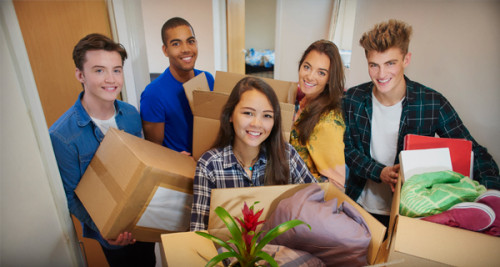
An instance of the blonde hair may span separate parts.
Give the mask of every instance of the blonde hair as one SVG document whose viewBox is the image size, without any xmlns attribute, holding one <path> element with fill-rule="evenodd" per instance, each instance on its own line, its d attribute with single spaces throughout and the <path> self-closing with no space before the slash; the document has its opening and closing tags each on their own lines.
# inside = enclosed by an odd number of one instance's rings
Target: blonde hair
<svg viewBox="0 0 500 267">
<path fill-rule="evenodd" d="M 383 52 L 391 48 L 395 47 L 400 48 L 403 54 L 406 55 L 408 52 L 409 43 L 412 32 L 412 28 L 409 24 L 395 19 L 391 19 L 386 22 L 382 22 L 376 25 L 370 30 L 364 33 L 360 39 L 359 43 L 365 50 L 365 56 L 371 51 Z"/>
</svg>

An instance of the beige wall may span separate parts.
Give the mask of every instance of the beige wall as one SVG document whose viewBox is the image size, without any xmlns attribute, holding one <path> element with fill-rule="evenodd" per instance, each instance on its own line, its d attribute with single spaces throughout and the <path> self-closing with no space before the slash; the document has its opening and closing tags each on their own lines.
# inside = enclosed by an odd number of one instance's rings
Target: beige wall
<svg viewBox="0 0 500 267">
<path fill-rule="evenodd" d="M 438 1 L 426 0 L 413 1 L 389 0 L 359 0 L 354 31 L 353 52 L 348 85 L 351 86 L 369 80 L 364 52 L 357 43 L 363 32 L 370 29 L 375 23 L 392 18 L 402 19 L 412 25 L 414 31 L 410 46 L 412 60 L 406 72 L 408 77 L 441 92 L 452 104 L 475 139 L 489 150 L 496 162 L 500 164 L 500 104 L 500 52 L 499 48 L 500 34 L 498 27 L 500 23 L 500 1 L 480 0 L 442 0 Z"/>
<path fill-rule="evenodd" d="M 0 52 L 1 64 L 0 79 L 1 83 L 0 96 L 0 205 L 0 266 L 77 266 L 77 251 L 73 250 L 78 248 L 70 244 L 72 228 L 68 228 L 69 217 L 60 179 L 50 180 L 55 175 L 46 167 L 52 162 L 52 170 L 57 170 L 53 153 L 46 154 L 50 141 L 33 77 L 29 65 L 27 54 L 24 49 L 18 25 L 13 25 L 12 21 L 16 22 L 13 6 L 7 2 L 0 2 Z M 18 62 L 19 57 L 23 58 L 22 63 Z"/>
<path fill-rule="evenodd" d="M 161 28 L 166 20 L 176 16 L 181 17 L 189 21 L 193 28 L 198 42 L 198 56 L 195 68 L 207 71 L 215 75 L 214 60 L 214 46 L 212 8 L 212 1 L 208 0 L 185 0 L 181 1 L 173 0 L 142 0 L 142 9 L 144 21 L 144 29 L 149 67 L 150 72 L 162 73 L 169 66 L 168 58 L 165 57 L 162 51 Z"/>
<path fill-rule="evenodd" d="M 274 49 L 275 43 L 276 6 L 276 0 L 245 0 L 245 48 L 247 49 L 251 48 L 258 49 Z"/>
<path fill-rule="evenodd" d="M 297 81 L 298 77 L 298 64 L 301 56 L 305 49 L 314 41 L 328 38 L 328 33 L 332 8 L 332 0 L 317 0 L 313 1 L 293 0 L 278 0 L 277 15 L 278 19 L 277 26 L 276 55 L 275 62 L 276 60 L 275 78 L 288 81 Z"/>
</svg>

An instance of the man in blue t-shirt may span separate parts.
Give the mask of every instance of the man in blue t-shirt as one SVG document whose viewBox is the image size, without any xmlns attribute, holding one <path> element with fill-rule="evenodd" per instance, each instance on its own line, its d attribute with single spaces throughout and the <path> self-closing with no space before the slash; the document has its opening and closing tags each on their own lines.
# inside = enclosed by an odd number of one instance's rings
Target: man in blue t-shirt
<svg viewBox="0 0 500 267">
<path fill-rule="evenodd" d="M 161 31 L 163 44 L 162 48 L 164 55 L 169 58 L 170 66 L 157 78 L 148 85 L 141 95 L 140 115 L 141 115 L 145 139 L 162 145 L 176 151 L 186 154 L 191 155 L 192 151 L 193 117 L 190 107 L 183 88 L 183 84 L 204 71 L 194 69 L 198 51 L 197 42 L 192 26 L 185 20 L 179 17 L 175 17 L 168 20 L 163 26 Z M 210 89 L 213 90 L 214 78 L 210 73 L 205 72 Z"/>
</svg>

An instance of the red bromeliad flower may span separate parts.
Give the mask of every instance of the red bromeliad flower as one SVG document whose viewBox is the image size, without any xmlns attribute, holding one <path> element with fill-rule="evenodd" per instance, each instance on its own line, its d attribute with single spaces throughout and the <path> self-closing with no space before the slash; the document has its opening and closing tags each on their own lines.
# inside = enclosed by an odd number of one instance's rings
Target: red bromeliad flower
<svg viewBox="0 0 500 267">
<path fill-rule="evenodd" d="M 264 210 L 261 210 L 254 214 L 254 205 L 260 202 L 255 202 L 249 209 L 246 202 L 242 211 L 243 215 L 243 220 L 235 217 L 241 227 L 239 227 L 231 215 L 223 208 L 219 205 L 214 211 L 224 223 L 232 235 L 232 239 L 226 242 L 205 232 L 195 232 L 199 235 L 209 239 L 227 250 L 228 251 L 215 256 L 207 262 L 207 267 L 213 267 L 224 259 L 234 257 L 242 267 L 254 267 L 258 261 L 262 260 L 268 263 L 273 267 L 279 267 L 277 263 L 272 256 L 263 251 L 264 246 L 281 234 L 298 225 L 306 223 L 299 220 L 293 220 L 285 222 L 277 226 L 270 230 L 256 244 L 256 240 L 263 232 L 255 233 L 256 227 L 265 221 L 257 221 Z M 309 228 L 311 227 L 306 224 Z"/>
<path fill-rule="evenodd" d="M 264 223 L 266 220 L 258 221 L 260 216 L 264 210 L 262 209 L 254 214 L 254 204 L 249 208 L 245 202 L 242 210 L 243 216 L 243 221 L 239 218 L 235 217 L 235 218 L 241 226 L 243 231 L 242 232 L 243 237 L 245 241 L 246 247 L 248 252 L 250 252 L 252 239 L 255 234 L 254 230 L 255 231 L 258 225 Z"/>
</svg>

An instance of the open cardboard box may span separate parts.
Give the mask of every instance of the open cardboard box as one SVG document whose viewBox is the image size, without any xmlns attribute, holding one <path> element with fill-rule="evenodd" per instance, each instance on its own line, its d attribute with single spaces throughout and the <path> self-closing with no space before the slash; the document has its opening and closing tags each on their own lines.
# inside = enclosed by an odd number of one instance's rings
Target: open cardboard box
<svg viewBox="0 0 500 267">
<path fill-rule="evenodd" d="M 239 80 L 247 76 L 240 74 L 217 71 L 215 76 L 214 91 L 210 92 L 207 80 L 204 72 L 183 84 L 194 118 L 193 121 L 193 156 L 196 160 L 206 151 L 210 149 L 217 136 L 220 123 L 220 114 L 232 90 Z M 276 80 L 265 78 L 261 78 L 265 81 L 274 89 L 280 102 L 282 121 L 282 127 L 285 137 L 288 141 L 293 122 L 294 104 L 297 87 L 297 83 Z"/>
<path fill-rule="evenodd" d="M 183 232 L 189 229 L 190 214 L 192 202 L 192 191 L 196 162 L 190 157 L 116 129 L 110 128 L 99 147 L 75 191 L 103 236 L 109 239 L 114 239 L 122 232 L 126 231 L 131 232 L 138 241 L 156 242 L 160 241 L 160 234 L 170 232 Z"/>
<path fill-rule="evenodd" d="M 400 176 L 393 197 L 391 212 L 391 220 L 389 228 L 389 241 L 383 247 L 384 253 L 388 255 L 388 262 L 400 262 L 405 266 L 443 266 L 447 265 L 458 266 L 498 266 L 500 262 L 500 238 L 484 234 L 421 220 L 404 216 L 399 214 L 399 207 L 402 182 L 410 178 L 412 173 L 416 174 L 426 172 L 434 167 L 434 171 L 443 170 L 449 159 L 444 159 L 427 160 L 435 155 L 437 150 L 430 148 L 426 155 L 424 150 L 401 151 L 400 156 Z M 418 165 L 417 159 L 430 161 L 420 173 L 411 167 Z M 412 153 L 423 153 L 418 156 L 413 158 Z M 451 160 L 448 167 L 451 171 Z"/>
<path fill-rule="evenodd" d="M 267 219 L 276 208 L 281 199 L 290 197 L 299 190 L 310 184 L 300 184 L 298 185 L 291 185 L 269 186 L 222 189 L 216 189 L 212 190 L 208 231 L 211 234 L 225 240 L 229 239 L 230 235 L 225 225 L 214 212 L 215 208 L 219 206 L 223 207 L 233 216 L 242 217 L 241 211 L 244 202 L 250 205 L 257 201 L 261 202 L 257 206 L 258 209 L 264 208 L 261 218 Z M 162 234 L 162 242 L 165 259 L 168 266 L 204 266 L 208 260 L 217 254 L 215 246 L 212 242 L 192 232 L 182 233 Z M 374 264 L 386 259 L 378 257 L 378 252 L 383 240 L 386 228 L 377 220 L 346 195 L 330 183 L 321 183 L 320 185 L 325 192 L 325 200 L 329 200 L 337 197 L 339 206 L 344 201 L 348 202 L 356 208 L 362 215 L 369 227 L 372 235 L 372 239 L 369 247 L 368 256 L 368 264 Z"/>
</svg>

